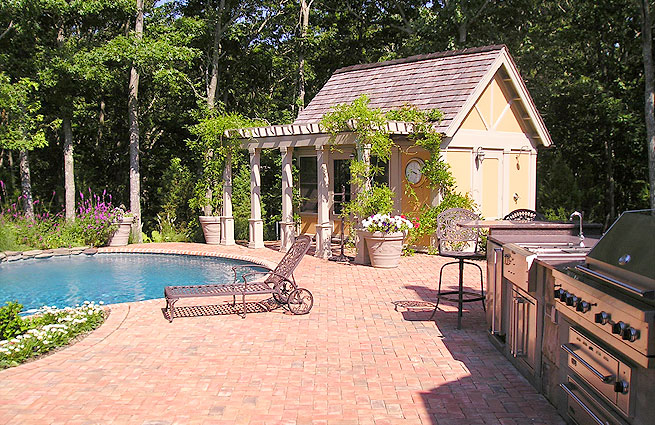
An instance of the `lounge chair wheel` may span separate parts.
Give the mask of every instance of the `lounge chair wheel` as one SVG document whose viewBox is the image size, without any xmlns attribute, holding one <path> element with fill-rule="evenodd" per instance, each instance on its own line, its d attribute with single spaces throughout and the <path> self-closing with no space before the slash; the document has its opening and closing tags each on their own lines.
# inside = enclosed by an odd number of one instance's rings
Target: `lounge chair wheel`
<svg viewBox="0 0 655 425">
<path fill-rule="evenodd" d="M 278 304 L 286 304 L 288 301 L 289 295 L 292 291 L 291 285 L 287 282 L 283 282 L 275 286 L 280 292 L 273 292 L 273 297 Z"/>
<path fill-rule="evenodd" d="M 309 313 L 313 305 L 313 297 L 310 291 L 304 288 L 299 288 L 294 290 L 289 294 L 288 301 L 288 307 L 290 311 L 296 315 L 301 315 Z"/>
</svg>

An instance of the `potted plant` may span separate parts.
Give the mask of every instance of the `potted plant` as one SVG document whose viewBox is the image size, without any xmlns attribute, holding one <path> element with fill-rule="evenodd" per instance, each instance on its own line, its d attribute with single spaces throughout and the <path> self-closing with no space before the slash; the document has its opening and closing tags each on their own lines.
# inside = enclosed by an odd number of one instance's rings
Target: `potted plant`
<svg viewBox="0 0 655 425">
<path fill-rule="evenodd" d="M 222 195 L 223 181 L 223 173 L 232 156 L 239 148 L 238 133 L 228 131 L 248 126 L 251 122 L 237 113 L 228 113 L 219 109 L 199 111 L 197 123 L 189 127 L 189 131 L 196 137 L 186 141 L 187 145 L 197 156 L 201 164 L 201 173 L 194 190 L 194 196 L 189 202 L 191 209 L 200 209 L 202 213 L 199 218 L 206 243 L 216 245 L 220 243 Z"/>
<path fill-rule="evenodd" d="M 365 239 L 372 267 L 387 268 L 393 268 L 398 266 L 403 247 L 404 240 L 409 230 L 413 228 L 413 224 L 402 215 L 391 216 L 387 214 L 376 214 L 362 221 L 362 228 L 360 235 Z"/>
</svg>

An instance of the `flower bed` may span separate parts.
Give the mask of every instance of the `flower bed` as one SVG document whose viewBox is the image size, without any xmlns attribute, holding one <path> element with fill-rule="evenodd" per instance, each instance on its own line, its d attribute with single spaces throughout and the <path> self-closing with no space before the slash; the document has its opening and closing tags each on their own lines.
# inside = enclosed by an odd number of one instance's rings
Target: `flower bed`
<svg viewBox="0 0 655 425">
<path fill-rule="evenodd" d="M 83 305 L 72 308 L 57 309 L 56 307 L 42 307 L 34 315 L 24 319 L 17 315 L 22 308 L 21 304 L 9 303 L 0 309 L 0 335 L 8 339 L 0 341 L 0 369 L 16 366 L 29 359 L 46 353 L 56 348 L 67 344 L 76 337 L 95 329 L 103 323 L 105 316 L 101 304 L 86 301 Z"/>
</svg>

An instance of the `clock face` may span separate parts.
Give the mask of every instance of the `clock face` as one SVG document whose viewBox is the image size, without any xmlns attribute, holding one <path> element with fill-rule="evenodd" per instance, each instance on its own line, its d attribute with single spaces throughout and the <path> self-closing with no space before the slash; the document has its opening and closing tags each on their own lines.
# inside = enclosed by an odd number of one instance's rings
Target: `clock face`
<svg viewBox="0 0 655 425">
<path fill-rule="evenodd" d="M 424 163 L 421 159 L 415 158 L 407 163 L 405 170 L 405 176 L 407 180 L 410 184 L 415 184 L 419 183 L 422 179 L 423 175 L 422 170 Z"/>
</svg>

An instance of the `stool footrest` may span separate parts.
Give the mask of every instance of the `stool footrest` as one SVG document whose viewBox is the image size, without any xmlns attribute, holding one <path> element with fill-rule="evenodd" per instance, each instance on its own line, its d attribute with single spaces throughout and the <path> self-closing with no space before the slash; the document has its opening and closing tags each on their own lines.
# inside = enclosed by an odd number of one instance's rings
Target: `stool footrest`
<svg viewBox="0 0 655 425">
<path fill-rule="evenodd" d="M 472 296 L 474 298 L 463 298 L 461 302 L 471 302 L 484 300 L 485 296 L 479 293 L 470 291 L 462 291 L 462 295 Z M 440 292 L 442 293 L 435 298 L 441 299 L 453 302 L 459 302 L 459 297 L 450 297 L 446 295 L 452 295 L 459 294 L 459 290 L 454 290 L 452 291 L 448 291 Z"/>
</svg>

